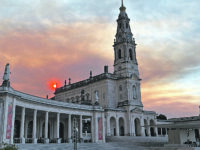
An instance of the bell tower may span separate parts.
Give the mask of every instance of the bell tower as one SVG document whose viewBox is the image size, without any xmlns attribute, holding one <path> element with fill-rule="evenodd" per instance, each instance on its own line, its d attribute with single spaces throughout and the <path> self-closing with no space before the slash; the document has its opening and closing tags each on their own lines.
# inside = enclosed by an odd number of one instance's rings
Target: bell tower
<svg viewBox="0 0 200 150">
<path fill-rule="evenodd" d="M 131 106 L 131 108 L 135 108 L 136 107 L 142 109 L 143 109 L 143 105 L 141 99 L 140 79 L 139 74 L 138 65 L 136 57 L 136 45 L 130 26 L 130 20 L 126 12 L 126 8 L 123 3 L 123 0 L 122 1 L 122 5 L 121 3 L 120 12 L 117 21 L 117 34 L 116 32 L 113 48 L 114 46 L 114 73 L 118 78 L 119 79 L 117 85 L 119 90 L 118 91 L 119 95 L 118 96 L 118 107 Z"/>
<path fill-rule="evenodd" d="M 138 65 L 137 62 L 135 48 L 136 50 L 136 45 L 135 40 L 133 37 L 133 35 L 130 26 L 130 20 L 126 12 L 126 8 L 123 3 L 123 0 L 120 9 L 120 13 L 117 20 L 117 34 L 116 32 L 113 48 L 114 46 L 114 53 L 115 57 L 114 62 L 114 73 L 120 76 L 126 77 L 130 77 L 133 73 L 137 75 L 139 77 Z"/>
</svg>

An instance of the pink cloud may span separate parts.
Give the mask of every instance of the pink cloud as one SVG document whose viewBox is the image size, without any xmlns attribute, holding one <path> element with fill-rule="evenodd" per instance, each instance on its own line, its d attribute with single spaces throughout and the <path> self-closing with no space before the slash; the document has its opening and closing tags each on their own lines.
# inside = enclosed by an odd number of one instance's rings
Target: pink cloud
<svg viewBox="0 0 200 150">
<path fill-rule="evenodd" d="M 89 71 L 93 69 L 93 75 L 103 73 L 103 66 L 107 64 L 112 67 L 113 63 L 113 50 L 112 46 L 114 37 L 113 32 L 113 27 L 105 24 L 86 24 L 76 23 L 78 24 L 66 25 L 59 25 L 40 32 L 27 30 L 22 32 L 20 31 L 5 32 L 5 34 L 0 36 L 0 50 L 1 54 L 0 59 L 1 68 L 0 73 L 3 74 L 5 64 L 9 61 L 11 68 L 11 85 L 17 90 L 44 97 L 47 95 L 53 96 L 53 92 L 48 89 L 47 82 L 52 78 L 59 79 L 63 85 L 64 81 L 71 77 L 73 82 L 85 79 L 89 77 Z M 197 100 L 199 97 L 180 95 L 186 91 L 183 91 L 173 88 L 167 91 L 160 91 L 157 89 L 164 89 L 166 86 L 174 77 L 181 76 L 185 64 L 181 62 L 186 60 L 186 58 L 177 56 L 177 63 L 164 58 L 162 52 L 155 52 L 149 47 L 145 47 L 141 45 L 137 47 L 138 56 L 138 61 L 140 69 L 142 81 L 142 98 L 145 109 L 154 110 L 160 113 L 166 114 L 170 117 L 177 116 L 197 115 L 198 108 L 195 108 L 199 105 L 196 103 L 192 103 L 187 100 Z M 197 63 L 196 56 L 194 59 L 189 66 Z M 113 68 L 109 67 L 110 71 L 112 72 Z"/>
</svg>

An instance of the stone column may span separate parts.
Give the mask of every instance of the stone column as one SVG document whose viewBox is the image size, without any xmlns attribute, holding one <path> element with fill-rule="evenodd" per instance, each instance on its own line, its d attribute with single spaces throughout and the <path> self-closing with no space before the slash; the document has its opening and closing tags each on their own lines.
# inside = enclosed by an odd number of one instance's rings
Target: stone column
<svg viewBox="0 0 200 150">
<path fill-rule="evenodd" d="M 136 136 L 135 131 L 135 118 L 132 118 L 132 135 L 135 136 Z"/>
<path fill-rule="evenodd" d="M 95 122 L 95 141 L 96 143 L 98 142 L 98 118 L 97 115 L 95 115 L 95 117 L 94 117 L 94 122 Z M 96 113 L 95 113 L 96 114 Z"/>
<path fill-rule="evenodd" d="M 145 130 L 144 123 L 144 119 L 143 118 L 139 121 L 141 121 L 141 136 L 145 136 Z"/>
<path fill-rule="evenodd" d="M 119 120 L 117 116 L 116 119 L 116 136 L 119 136 Z"/>
<path fill-rule="evenodd" d="M 45 115 L 45 143 L 49 143 L 48 134 L 49 130 L 48 132 L 48 118 L 49 112 L 46 112 Z"/>
<path fill-rule="evenodd" d="M 165 128 L 165 129 L 166 133 L 166 137 L 168 134 L 167 128 Z M 199 132 L 200 134 L 200 130 L 199 128 Z"/>
<path fill-rule="evenodd" d="M 11 131 L 11 136 L 10 143 L 13 144 L 14 134 L 14 130 L 15 126 L 14 128 L 15 124 L 15 111 L 16 107 L 15 103 L 16 99 L 14 98 L 13 102 L 12 111 L 12 124 L 11 128 L 12 126 Z"/>
<path fill-rule="evenodd" d="M 82 140 L 82 115 L 80 115 L 80 137 Z M 82 141 L 81 140 L 81 142 L 82 142 Z"/>
<path fill-rule="evenodd" d="M 57 117 L 56 126 L 56 138 L 58 139 L 57 142 L 58 143 L 62 142 L 61 141 L 59 138 L 61 137 L 59 137 L 59 133 L 60 121 L 60 113 L 57 113 Z"/>
<path fill-rule="evenodd" d="M 151 136 L 150 129 L 150 124 L 148 122 L 150 121 L 147 121 L 147 132 L 148 136 Z"/>
<path fill-rule="evenodd" d="M 36 131 L 37 115 L 37 111 L 35 108 L 34 112 L 33 121 L 33 131 L 32 135 L 33 141 L 31 141 L 35 144 L 37 144 Z"/>
<path fill-rule="evenodd" d="M 24 131 L 25 117 L 25 107 L 22 107 L 21 118 L 21 122 L 20 133 L 21 143 L 24 144 L 25 144 Z"/>
<path fill-rule="evenodd" d="M 94 144 L 95 140 L 95 126 L 94 119 L 95 121 L 94 114 L 91 118 L 91 129 L 92 133 L 91 131 L 92 135 L 92 141 Z"/>
<path fill-rule="evenodd" d="M 106 121 L 107 119 L 106 123 L 107 121 L 107 136 L 111 136 L 110 131 L 110 118 L 107 114 L 106 118 L 107 116 Z"/>
<path fill-rule="evenodd" d="M 3 125 L 4 123 L 3 127 L 3 131 L 2 129 L 3 135 L 2 141 L 5 142 L 6 138 L 6 132 L 7 126 L 7 122 L 8 108 L 8 104 L 7 103 L 9 102 L 5 101 L 3 104 L 4 110 L 3 109 L 4 113 L 2 117 L 3 119 L 4 117 L 3 121 L 4 119 Z"/>
<path fill-rule="evenodd" d="M 124 123 L 125 125 L 123 126 L 127 127 L 127 131 L 131 132 L 130 133 L 130 136 L 133 136 L 133 131 L 132 127 L 133 129 L 132 124 L 132 117 L 130 116 L 127 120 L 128 123 L 127 124 L 125 120 Z M 128 132 L 125 132 L 125 135 L 128 135 Z M 125 129 L 125 131 L 126 131 L 126 130 Z"/>
<path fill-rule="evenodd" d="M 103 112 L 102 114 L 102 122 L 103 132 L 102 136 L 103 134 L 103 141 L 105 144 L 105 135 L 106 137 L 105 132 L 105 117 Z"/>
<path fill-rule="evenodd" d="M 68 119 L 68 142 L 71 143 L 72 143 L 71 132 L 71 114 L 69 114 Z"/>
<path fill-rule="evenodd" d="M 161 133 L 161 137 L 163 135 L 162 132 L 162 128 L 160 128 Z"/>
<path fill-rule="evenodd" d="M 2 123 L 0 127 L 0 136 L 1 134 L 0 139 L 0 143 L 4 142 L 3 141 L 3 121 L 4 123 L 3 116 L 4 112 L 3 108 L 4 110 L 3 105 L 4 102 L 1 98 L 0 101 L 0 122 Z M 0 146 L 1 148 L 1 143 Z"/>
<path fill-rule="evenodd" d="M 156 127 L 154 127 L 155 133 L 157 137 L 158 135 L 158 128 Z"/>
</svg>

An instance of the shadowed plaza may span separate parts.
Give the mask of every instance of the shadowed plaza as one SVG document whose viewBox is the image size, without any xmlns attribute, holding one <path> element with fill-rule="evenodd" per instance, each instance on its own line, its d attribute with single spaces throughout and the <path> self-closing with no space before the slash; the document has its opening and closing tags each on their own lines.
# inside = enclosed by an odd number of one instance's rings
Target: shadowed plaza
<svg viewBox="0 0 200 150">
<path fill-rule="evenodd" d="M 156 147 L 163 147 L 167 142 L 167 137 L 135 137 L 126 136 L 122 137 L 112 137 L 107 139 L 108 142 L 106 143 L 78 143 L 78 150 L 146 150 L 153 149 Z M 69 143 L 65 144 L 36 144 L 38 145 L 30 144 L 24 144 L 26 145 L 21 144 L 16 146 L 19 147 L 19 150 L 42 150 L 46 149 L 51 150 L 73 150 L 74 146 L 73 143 L 69 144 Z"/>
</svg>

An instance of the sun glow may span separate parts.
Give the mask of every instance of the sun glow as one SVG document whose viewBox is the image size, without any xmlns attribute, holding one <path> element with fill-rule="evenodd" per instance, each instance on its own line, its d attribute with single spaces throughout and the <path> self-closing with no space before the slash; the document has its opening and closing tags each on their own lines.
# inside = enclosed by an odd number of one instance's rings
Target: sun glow
<svg viewBox="0 0 200 150">
<path fill-rule="evenodd" d="M 55 91 L 55 89 L 60 87 L 61 86 L 61 82 L 57 79 L 53 79 L 49 80 L 47 84 L 48 84 L 48 88 L 53 91 Z"/>
</svg>

